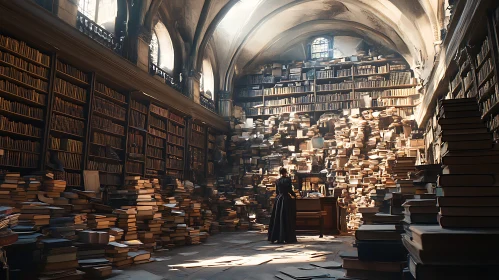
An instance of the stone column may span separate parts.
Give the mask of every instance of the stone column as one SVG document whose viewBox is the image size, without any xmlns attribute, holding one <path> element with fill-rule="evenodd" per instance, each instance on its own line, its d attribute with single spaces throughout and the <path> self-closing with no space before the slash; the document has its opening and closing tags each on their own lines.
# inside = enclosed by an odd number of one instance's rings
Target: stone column
<svg viewBox="0 0 499 280">
<path fill-rule="evenodd" d="M 149 45 L 152 39 L 152 35 L 151 33 L 146 31 L 147 30 L 141 30 L 141 32 L 138 37 L 137 42 L 137 66 L 141 69 L 147 72 L 149 72 L 150 49 Z"/>
<path fill-rule="evenodd" d="M 195 70 L 191 70 L 188 77 L 186 81 L 186 84 L 188 92 L 188 96 L 192 98 L 194 102 L 200 104 L 200 82 L 201 74 Z"/>
<path fill-rule="evenodd" d="M 76 27 L 77 14 L 78 10 L 78 4 L 79 0 L 59 0 L 58 2 L 57 13 L 58 17 L 67 23 L 74 27 Z"/>
</svg>

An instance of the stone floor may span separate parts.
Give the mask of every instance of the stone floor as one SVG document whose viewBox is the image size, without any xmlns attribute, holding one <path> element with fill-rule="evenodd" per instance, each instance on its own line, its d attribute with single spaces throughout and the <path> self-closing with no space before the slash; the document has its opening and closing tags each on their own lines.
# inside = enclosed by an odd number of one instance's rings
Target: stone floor
<svg viewBox="0 0 499 280">
<path fill-rule="evenodd" d="M 201 280 L 234 280 L 257 280 L 276 279 L 275 274 L 282 275 L 279 270 L 288 267 L 308 269 L 313 268 L 310 264 L 314 262 L 335 261 L 342 263 L 338 252 L 345 251 L 355 251 L 352 247 L 353 236 L 325 236 L 321 238 L 310 235 L 298 236 L 299 243 L 286 245 L 272 244 L 266 241 L 266 235 L 258 232 L 237 232 L 233 233 L 222 233 L 210 237 L 207 243 L 200 245 L 183 247 L 154 254 L 155 262 L 139 265 L 120 271 L 111 280 L 118 280 L 132 279 L 149 280 L 178 279 Z M 337 268 L 334 273 L 339 273 Z"/>
</svg>

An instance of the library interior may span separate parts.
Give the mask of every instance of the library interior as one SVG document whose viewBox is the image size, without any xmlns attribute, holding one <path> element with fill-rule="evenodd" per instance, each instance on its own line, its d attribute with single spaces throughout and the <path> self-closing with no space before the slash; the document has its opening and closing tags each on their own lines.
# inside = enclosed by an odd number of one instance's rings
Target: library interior
<svg viewBox="0 0 499 280">
<path fill-rule="evenodd" d="M 499 280 L 499 1 L 493 0 L 0 0 L 0 280 L 74 280 L 78 279 L 145 280 L 187 279 L 194 280 L 333 280 L 447 280 Z"/>
</svg>

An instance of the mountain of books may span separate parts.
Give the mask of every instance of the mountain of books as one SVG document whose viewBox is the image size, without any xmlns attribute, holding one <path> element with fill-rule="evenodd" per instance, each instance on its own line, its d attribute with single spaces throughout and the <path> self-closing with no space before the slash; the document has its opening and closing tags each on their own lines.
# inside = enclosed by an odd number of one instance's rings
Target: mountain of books
<svg viewBox="0 0 499 280">
<path fill-rule="evenodd" d="M 66 181 L 54 179 L 54 173 L 37 173 L 27 176 L 22 176 L 18 173 L 7 172 L 0 175 L 1 206 L 0 211 L 0 240 L 6 247 L 11 275 L 19 279 L 67 279 L 98 278 L 110 275 L 113 267 L 119 268 L 151 261 L 151 252 L 156 249 L 167 248 L 206 241 L 214 217 L 210 206 L 201 195 L 197 195 L 193 184 L 187 181 L 183 183 L 179 181 L 161 182 L 157 179 L 144 179 L 139 176 L 127 176 L 123 187 L 117 190 L 109 190 L 107 194 L 107 204 L 103 204 L 97 193 L 66 188 Z"/>
<path fill-rule="evenodd" d="M 235 184 L 235 188 L 257 189 L 254 199 L 268 213 L 273 203 L 269 203 L 275 195 L 275 187 L 273 183 L 278 176 L 278 169 L 282 166 L 290 170 L 291 174 L 322 173 L 333 195 L 340 197 L 339 203 L 347 212 L 346 226 L 350 231 L 359 227 L 362 215 L 359 211 L 381 205 L 375 200 L 376 193 L 386 189 L 396 190 L 396 180 L 409 179 L 408 172 L 415 171 L 414 166 L 419 159 L 420 152 L 424 145 L 422 136 L 413 130 L 415 122 L 401 117 L 395 107 L 379 111 L 370 109 L 361 111 L 357 109 L 345 110 L 341 113 L 330 113 L 322 115 L 315 125 L 312 118 L 307 114 L 289 113 L 271 116 L 267 120 L 247 118 L 236 107 L 232 124 L 233 131 L 229 151 L 232 168 L 227 176 L 231 177 L 244 178 Z M 307 195 L 317 195 L 321 187 L 310 187 L 314 192 Z M 327 195 L 324 191 L 320 195 Z"/>
</svg>

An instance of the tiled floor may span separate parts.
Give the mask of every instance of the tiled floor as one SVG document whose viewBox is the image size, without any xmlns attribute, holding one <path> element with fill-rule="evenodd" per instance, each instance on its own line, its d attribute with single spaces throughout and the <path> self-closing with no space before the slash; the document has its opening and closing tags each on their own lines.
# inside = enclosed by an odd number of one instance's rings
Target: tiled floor
<svg viewBox="0 0 499 280">
<path fill-rule="evenodd" d="M 227 279 L 244 280 L 258 280 L 275 279 L 275 274 L 280 274 L 279 270 L 286 267 L 311 268 L 310 263 L 314 262 L 331 261 L 342 262 L 338 255 L 342 251 L 354 251 L 351 245 L 353 241 L 353 236 L 326 236 L 322 239 L 314 235 L 298 236 L 299 243 L 287 245 L 273 244 L 267 243 L 265 234 L 254 232 L 237 232 L 233 233 L 222 233 L 210 237 L 207 243 L 201 245 L 184 247 L 154 254 L 153 257 L 158 260 L 151 263 L 135 266 L 127 269 L 113 278 L 113 280 L 131 279 L 150 280 L 173 279 L 206 280 L 223 280 Z"/>
</svg>

